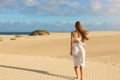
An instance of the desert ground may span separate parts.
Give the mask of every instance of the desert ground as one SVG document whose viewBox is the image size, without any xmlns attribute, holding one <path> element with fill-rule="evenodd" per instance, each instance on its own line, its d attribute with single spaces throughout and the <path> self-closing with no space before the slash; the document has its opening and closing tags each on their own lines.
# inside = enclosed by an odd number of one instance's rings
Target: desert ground
<svg viewBox="0 0 120 80">
<path fill-rule="evenodd" d="M 60 32 L 62 33 L 50 33 L 50 35 L 42 36 L 34 36 L 22 35 L 18 36 L 14 35 L 0 35 L 0 80 L 75 80 L 75 74 L 73 69 L 73 65 L 72 56 L 70 56 L 70 33 Z M 90 32 L 88 36 L 89 36 L 90 40 L 87 41 L 86 44 L 85 48 L 86 52 L 86 66 L 84 70 L 84 80 L 120 80 L 120 75 L 119 77 L 120 71 L 120 32 L 106 31 L 92 31 L 94 32 Z"/>
</svg>

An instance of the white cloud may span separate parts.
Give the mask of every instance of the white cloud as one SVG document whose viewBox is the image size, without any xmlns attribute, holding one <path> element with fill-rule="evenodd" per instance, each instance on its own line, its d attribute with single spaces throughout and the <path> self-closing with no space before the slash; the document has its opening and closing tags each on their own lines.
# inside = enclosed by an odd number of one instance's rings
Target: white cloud
<svg viewBox="0 0 120 80">
<path fill-rule="evenodd" d="M 48 26 L 74 26 L 75 22 L 62 21 L 51 23 L 45 23 L 39 22 L 25 21 L 20 21 L 6 20 L 0 20 L 0 24 L 18 24 L 29 25 L 37 25 L 41 26 L 39 25 L 45 26 L 43 25 Z M 120 22 L 118 21 L 105 21 L 107 22 L 94 21 L 90 22 L 92 21 L 85 21 L 80 23 L 84 24 L 82 25 L 88 26 L 92 26 L 90 25 L 95 26 L 120 26 Z M 35 26 L 33 26 L 33 27 L 34 27 Z"/>
<path fill-rule="evenodd" d="M 37 2 L 34 1 L 36 0 L 23 0 L 23 3 L 27 6 L 35 6 Z"/>
<path fill-rule="evenodd" d="M 70 6 L 68 7 L 76 8 L 80 7 L 80 3 L 76 2 L 71 2 L 68 0 L 62 0 L 58 1 L 58 4 L 63 5 Z"/>
<path fill-rule="evenodd" d="M 118 26 L 119 27 L 120 26 L 120 22 L 118 20 L 117 22 L 115 21 L 111 22 L 104 22 L 103 25 L 110 26 Z"/>
<path fill-rule="evenodd" d="M 55 23 L 57 27 L 58 26 L 74 26 L 74 22 L 61 21 Z"/>
<path fill-rule="evenodd" d="M 120 15 L 120 0 L 89 0 L 89 4 L 83 7 L 81 2 L 76 0 L 39 0 L 41 1 L 37 0 L 0 0 L 0 12 L 6 12 L 4 11 L 10 12 L 8 11 L 12 12 L 13 10 L 17 10 L 21 13 L 24 14 L 41 15 L 41 16 L 46 15 L 44 16 L 49 15 L 55 15 L 59 16 L 59 15 L 63 16 L 65 15 L 69 16 L 73 15 L 76 16 L 84 14 L 88 14 L 103 15 Z"/>
<path fill-rule="evenodd" d="M 41 11 L 45 13 L 47 13 L 51 15 L 67 15 L 71 14 L 71 8 L 73 11 L 80 6 L 80 5 L 81 4 L 76 1 L 72 2 L 69 0 L 58 0 L 60 1 L 56 0 L 50 0 L 52 1 L 48 0 L 42 0 L 37 6 L 39 11 Z"/>
<path fill-rule="evenodd" d="M 7 9 L 14 9 L 18 8 L 18 5 L 16 0 L 0 0 L 0 12 L 1 12 Z"/>
<path fill-rule="evenodd" d="M 120 3 L 120 0 L 108 0 L 106 1 L 114 3 L 115 2 L 116 3 Z"/>
<path fill-rule="evenodd" d="M 0 20 L 0 24 L 5 23 L 7 21 L 3 20 Z"/>
<path fill-rule="evenodd" d="M 48 23 L 36 22 L 36 23 L 29 21 L 10 21 L 12 20 L 6 21 L 0 20 L 0 31 L 17 31 L 15 30 L 20 31 L 32 31 L 38 29 L 48 29 L 52 31 L 62 31 L 66 30 L 69 31 L 73 30 L 74 26 L 74 23 L 73 22 L 61 21 L 52 23 Z M 101 22 L 93 21 L 95 22 L 85 21 L 87 22 L 82 22 L 85 29 L 86 28 L 87 28 L 91 30 L 120 30 L 120 26 L 119 28 L 120 24 L 119 21 L 115 22 L 117 21 L 105 22 Z"/>
<path fill-rule="evenodd" d="M 103 8 L 102 3 L 98 0 L 91 0 L 91 1 L 90 5 L 91 9 L 95 10 L 99 10 Z"/>
</svg>

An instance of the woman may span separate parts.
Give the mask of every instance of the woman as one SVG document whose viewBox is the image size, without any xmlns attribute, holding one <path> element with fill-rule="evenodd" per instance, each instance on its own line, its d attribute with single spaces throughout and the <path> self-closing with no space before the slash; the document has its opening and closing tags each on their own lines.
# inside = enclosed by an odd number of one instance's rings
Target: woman
<svg viewBox="0 0 120 80">
<path fill-rule="evenodd" d="M 75 29 L 72 33 L 71 31 L 71 46 L 70 55 L 74 56 L 73 57 L 74 65 L 74 69 L 77 77 L 75 78 L 78 79 L 78 71 L 77 70 L 79 65 L 80 67 L 80 73 L 81 77 L 80 80 L 83 80 L 83 68 L 85 65 L 85 51 L 84 47 L 85 45 L 85 41 L 88 40 L 87 34 L 88 36 L 88 30 L 84 30 L 81 23 L 78 21 L 75 23 Z"/>
</svg>

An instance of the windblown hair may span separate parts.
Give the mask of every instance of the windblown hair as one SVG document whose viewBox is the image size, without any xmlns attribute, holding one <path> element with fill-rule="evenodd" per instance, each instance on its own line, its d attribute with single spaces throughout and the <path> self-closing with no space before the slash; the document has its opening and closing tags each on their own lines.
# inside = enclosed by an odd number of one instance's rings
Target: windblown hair
<svg viewBox="0 0 120 80">
<path fill-rule="evenodd" d="M 89 38 L 87 36 L 89 32 L 89 31 L 85 29 L 84 30 L 82 25 L 78 20 L 75 24 L 76 29 L 78 30 L 82 37 L 82 41 L 89 40 Z"/>
</svg>

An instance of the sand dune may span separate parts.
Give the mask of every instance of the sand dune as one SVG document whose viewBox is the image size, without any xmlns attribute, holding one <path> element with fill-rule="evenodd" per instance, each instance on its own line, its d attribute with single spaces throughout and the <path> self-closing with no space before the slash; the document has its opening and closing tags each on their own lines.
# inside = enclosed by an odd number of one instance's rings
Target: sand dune
<svg viewBox="0 0 120 80">
<path fill-rule="evenodd" d="M 21 35 L 23 36 L 17 38 L 13 35 L 0 35 L 0 39 L 3 39 L 0 42 L 0 80 L 74 80 L 75 75 L 73 69 L 73 65 L 72 58 L 69 54 L 70 48 L 70 33 L 51 33 L 51 35 L 47 36 L 33 36 Z M 85 77 L 84 75 L 85 80 L 120 80 L 119 73 L 120 75 L 120 32 L 90 32 L 89 36 L 90 40 L 86 43 L 87 59 L 86 58 L 87 62 L 85 69 Z M 10 40 L 10 39 L 15 37 L 16 40 Z"/>
<path fill-rule="evenodd" d="M 0 54 L 0 57 L 3 61 L 1 65 L 0 66 L 0 75 L 1 75 L 0 79 L 3 80 L 75 80 L 75 75 L 73 69 L 73 64 L 72 60 L 66 59 L 67 58 L 62 59 L 54 57 L 43 57 L 37 56 L 39 57 L 34 56 L 30 56 L 16 55 L 6 55 Z M 120 71 L 120 67 L 117 65 L 113 65 L 105 63 L 95 62 L 87 61 L 87 64 L 84 72 L 84 80 L 120 80 L 120 75 L 119 77 Z"/>
<path fill-rule="evenodd" d="M 42 56 L 48 56 L 61 57 L 65 57 L 70 58 L 69 53 L 70 46 L 70 33 L 51 33 L 51 35 L 47 36 L 39 36 L 35 37 L 33 36 L 21 35 L 23 36 L 15 39 L 17 40 L 9 40 L 14 37 L 14 35 L 10 36 L 11 35 L 1 35 L 3 41 L 0 41 L 0 52 L 6 54 L 14 54 L 25 55 Z M 112 62 L 115 59 L 115 62 L 120 63 L 119 57 L 120 57 L 120 40 L 120 32 L 90 32 L 89 36 L 90 38 L 90 40 L 85 44 L 87 44 L 86 48 L 87 52 L 87 58 L 93 58 L 97 57 L 97 58 L 105 56 L 114 57 L 114 55 L 117 56 L 119 56 L 116 60 L 116 58 L 113 58 Z M 107 58 L 106 61 L 108 60 Z"/>
</svg>

